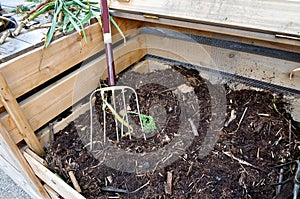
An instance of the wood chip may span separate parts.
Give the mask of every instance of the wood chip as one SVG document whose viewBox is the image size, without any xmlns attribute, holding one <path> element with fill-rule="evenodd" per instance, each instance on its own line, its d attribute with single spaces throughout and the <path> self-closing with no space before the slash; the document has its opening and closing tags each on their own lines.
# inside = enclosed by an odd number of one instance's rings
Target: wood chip
<svg viewBox="0 0 300 199">
<path fill-rule="evenodd" d="M 194 135 L 195 136 L 199 136 L 199 134 L 196 126 L 191 118 L 188 119 L 188 120 L 190 123 L 192 130 L 192 131 Z"/>
<path fill-rule="evenodd" d="M 111 176 L 107 176 L 106 178 L 109 184 L 112 184 L 113 182 L 113 177 Z"/>
<path fill-rule="evenodd" d="M 223 125 L 226 127 L 228 127 L 231 122 L 236 119 L 236 111 L 233 109 L 232 108 L 229 120 Z"/>
<path fill-rule="evenodd" d="M 194 91 L 194 88 L 191 86 L 186 85 L 188 84 L 183 84 L 177 87 L 178 91 L 180 91 L 182 93 L 188 93 Z"/>
<path fill-rule="evenodd" d="M 169 195 L 172 195 L 172 172 L 167 172 L 167 183 L 165 185 L 165 193 Z"/>
<path fill-rule="evenodd" d="M 68 173 L 72 182 L 73 185 L 77 192 L 81 193 L 82 192 L 77 180 L 75 176 L 73 171 L 69 171 Z"/>
</svg>

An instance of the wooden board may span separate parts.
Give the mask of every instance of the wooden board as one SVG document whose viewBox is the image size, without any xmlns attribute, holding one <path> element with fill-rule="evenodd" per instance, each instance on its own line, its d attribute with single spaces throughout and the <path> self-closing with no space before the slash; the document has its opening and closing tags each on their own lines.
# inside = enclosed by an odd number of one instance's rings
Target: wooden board
<svg viewBox="0 0 300 199">
<path fill-rule="evenodd" d="M 8 133 L 1 123 L 0 124 L 0 165 L 2 170 L 7 174 L 20 186 L 28 193 L 31 197 L 39 199 L 50 198 L 46 192 L 40 182 L 36 177 L 24 158 L 19 149 L 14 142 L 10 137 Z"/>
<path fill-rule="evenodd" d="M 86 28 L 87 39 L 87 43 L 84 42 L 79 34 L 75 33 L 61 38 L 55 41 L 47 48 L 40 47 L 16 57 L 0 65 L 0 69 L 7 81 L 9 86 L 12 91 L 13 95 L 17 98 L 27 92 L 51 79 L 77 64 L 81 62 L 100 51 L 104 49 L 102 33 L 100 26 L 96 23 Z M 140 22 L 135 22 L 130 20 L 116 19 L 117 22 L 127 36 L 131 36 L 137 33 L 136 31 L 128 31 L 142 26 Z M 113 28 L 113 34 L 117 36 L 113 36 L 113 43 L 122 40 L 122 37 L 118 35 L 118 32 Z M 13 47 L 12 47 L 15 54 L 20 53 Z M 27 36 L 23 35 L 22 38 Z"/>
<path fill-rule="evenodd" d="M 161 17 L 157 19 L 150 18 L 140 14 L 134 13 L 129 13 L 118 11 L 114 11 L 111 15 L 123 18 L 138 20 L 146 22 L 144 24 L 145 27 L 151 27 L 168 29 L 180 32 L 187 34 L 199 35 L 212 38 L 216 37 L 216 35 L 221 35 L 220 39 L 225 39 L 229 41 L 236 41 L 237 39 L 242 43 L 282 50 L 300 53 L 300 41 L 286 38 L 281 38 L 277 37 L 273 34 L 261 32 L 246 30 L 236 29 L 228 27 L 220 26 L 209 24 L 204 24 L 195 22 L 183 21 L 174 19 L 170 19 Z"/>
<path fill-rule="evenodd" d="M 59 121 L 55 121 L 52 125 L 51 129 L 50 130 L 50 126 L 45 128 L 40 131 L 39 132 L 37 135 L 40 141 L 41 145 L 45 147 L 46 146 L 51 142 L 50 137 L 50 131 L 53 131 L 53 133 L 56 133 L 63 129 L 73 121 L 81 115 L 85 113 L 86 111 L 90 110 L 90 104 L 88 103 L 84 103 L 86 104 L 81 104 L 76 106 L 72 108 L 72 114 L 63 119 Z"/>
<path fill-rule="evenodd" d="M 100 57 L 84 65 L 78 70 L 52 85 L 42 90 L 21 103 L 21 108 L 25 116 L 28 120 L 33 130 L 37 130 L 52 119 L 65 110 L 70 107 L 97 87 L 99 80 L 101 76 L 105 77 L 106 73 L 106 65 L 105 54 Z M 121 45 L 114 50 L 116 72 L 119 72 L 139 60 L 146 55 L 146 50 L 143 46 L 145 43 L 144 37 L 141 35 L 128 41 L 125 46 Z M 2 121 L 5 127 L 10 133 L 15 142 L 18 143 L 23 139 L 18 132 L 14 124 L 10 115 L 3 113 L 0 121 Z"/>
<path fill-rule="evenodd" d="M 162 16 L 170 18 L 174 18 L 179 20 L 194 21 L 206 24 L 214 24 L 220 26 L 224 26 L 236 28 L 269 32 L 295 35 L 300 36 L 300 5 L 299 1 L 263 0 L 201 0 L 184 1 L 180 0 L 132 0 L 127 2 L 116 0 L 112 0 L 110 4 L 110 8 L 113 9 L 140 13 L 157 16 Z"/>
<path fill-rule="evenodd" d="M 24 152 L 24 156 L 35 173 L 40 179 L 44 181 L 47 185 L 53 189 L 60 195 L 64 198 L 69 199 L 67 198 L 86 199 L 81 194 L 76 191 L 60 178 L 45 167 L 28 154 L 29 153 Z"/>
<path fill-rule="evenodd" d="M 299 63 L 270 57 L 233 50 L 215 47 L 177 39 L 157 36 L 148 34 L 146 37 L 148 55 L 150 54 L 166 58 L 188 63 L 206 68 L 241 76 L 289 88 L 299 90 L 300 80 L 300 74 L 296 74 L 291 80 L 289 77 L 290 71 L 299 66 Z"/>
<path fill-rule="evenodd" d="M 5 79 L 0 70 L 0 100 L 4 106 L 6 110 L 12 119 L 12 122 L 16 125 L 18 130 L 19 130 L 20 134 L 30 148 L 40 155 L 45 155 L 45 151 L 44 150 L 41 146 L 27 119 L 24 115 L 19 105 L 10 90 Z"/>
</svg>

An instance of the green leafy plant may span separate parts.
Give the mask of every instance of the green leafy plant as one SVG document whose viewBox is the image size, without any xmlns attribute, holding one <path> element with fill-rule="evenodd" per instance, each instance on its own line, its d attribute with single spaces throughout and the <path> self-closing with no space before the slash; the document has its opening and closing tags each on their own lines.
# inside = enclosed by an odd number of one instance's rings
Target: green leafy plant
<svg viewBox="0 0 300 199">
<path fill-rule="evenodd" d="M 35 10 L 33 10 L 23 19 L 29 21 L 30 21 L 47 12 L 53 11 L 53 17 L 51 25 L 47 32 L 45 42 L 45 46 L 48 47 L 53 38 L 56 31 L 61 31 L 65 33 L 73 31 L 75 29 L 79 34 L 83 36 L 83 37 L 86 42 L 86 35 L 84 29 L 84 25 L 92 18 L 96 18 L 100 22 L 100 9 L 96 2 L 90 2 L 86 0 L 54 0 L 50 1 L 45 1 L 37 5 Z"/>
<path fill-rule="evenodd" d="M 141 114 L 142 123 L 144 130 L 145 133 L 150 133 L 156 130 L 157 130 L 157 128 L 154 120 L 152 116 L 143 114 Z"/>
<path fill-rule="evenodd" d="M 142 125 L 145 133 L 150 133 L 156 130 L 157 130 L 157 128 L 153 117 L 149 115 L 141 114 L 140 115 L 142 121 Z M 129 111 L 128 113 L 134 114 L 137 115 L 139 114 L 137 112 L 133 112 Z"/>
<path fill-rule="evenodd" d="M 35 8 L 27 13 L 23 20 L 22 24 L 16 30 L 13 35 L 18 35 L 21 31 L 27 22 L 33 20 L 42 14 L 46 14 L 48 12 L 53 13 L 52 21 L 45 38 L 45 47 L 48 47 L 53 39 L 56 31 L 60 31 L 64 33 L 73 32 L 71 31 L 75 30 L 83 37 L 84 41 L 87 41 L 86 34 L 84 28 L 85 24 L 87 24 L 91 18 L 96 18 L 101 26 L 101 22 L 100 18 L 101 12 L 99 4 L 95 1 L 91 2 L 87 0 L 47 0 L 42 2 L 35 0 L 30 0 L 35 3 Z M 123 37 L 125 42 L 125 37 L 120 29 L 112 17 L 110 19 L 112 23 Z"/>
</svg>

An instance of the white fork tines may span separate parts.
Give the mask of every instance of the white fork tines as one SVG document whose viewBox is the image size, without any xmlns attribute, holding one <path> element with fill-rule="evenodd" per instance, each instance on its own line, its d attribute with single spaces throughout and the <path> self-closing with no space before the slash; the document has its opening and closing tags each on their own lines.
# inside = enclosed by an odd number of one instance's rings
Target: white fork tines
<svg viewBox="0 0 300 199">
<path fill-rule="evenodd" d="M 114 117 L 115 125 L 115 129 L 117 142 L 119 142 L 120 138 L 119 133 L 119 126 L 120 128 L 120 132 L 121 138 L 128 135 L 130 140 L 131 138 L 131 134 L 133 131 L 133 127 L 129 124 L 129 120 L 127 107 L 129 106 L 126 100 L 125 92 L 131 91 L 134 95 L 136 103 L 137 109 L 137 114 L 139 118 L 139 122 L 145 139 L 146 137 L 144 133 L 143 128 L 143 127 L 138 100 L 138 97 L 136 92 L 133 88 L 126 86 L 110 86 L 112 87 L 107 87 L 98 89 L 93 92 L 90 96 L 90 141 L 89 146 L 90 144 L 90 150 L 94 149 L 93 148 L 93 115 L 92 100 L 94 95 L 98 92 L 100 92 L 101 99 L 103 103 L 102 102 L 103 112 L 103 130 L 104 144 L 106 141 L 107 117 L 105 108 L 107 107 L 111 112 Z M 116 98 L 116 94 L 117 92 L 121 93 L 121 97 L 122 103 L 119 105 L 124 106 L 121 108 L 117 107 Z M 111 105 L 106 98 L 106 97 L 108 93 L 111 93 Z M 124 128 L 127 128 L 128 133 L 127 131 L 124 135 Z M 121 111 L 123 114 L 118 113 L 118 110 L 122 110 Z"/>
</svg>

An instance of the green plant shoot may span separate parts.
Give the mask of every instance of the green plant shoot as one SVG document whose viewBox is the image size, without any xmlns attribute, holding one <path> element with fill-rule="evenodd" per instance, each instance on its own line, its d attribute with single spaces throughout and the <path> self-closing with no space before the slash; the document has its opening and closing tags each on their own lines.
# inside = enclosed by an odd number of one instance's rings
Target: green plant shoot
<svg viewBox="0 0 300 199">
<path fill-rule="evenodd" d="M 157 128 L 153 117 L 149 115 L 141 114 L 140 115 L 142 121 L 142 125 L 145 133 L 150 133 L 156 130 L 157 130 Z M 137 115 L 139 114 L 137 112 L 133 112 L 129 111 L 128 113 L 134 114 Z"/>
<path fill-rule="evenodd" d="M 141 114 L 142 126 L 143 124 L 144 132 L 146 133 L 150 133 L 156 130 L 157 130 L 157 128 L 154 120 L 152 116 L 143 114 Z"/>
</svg>

